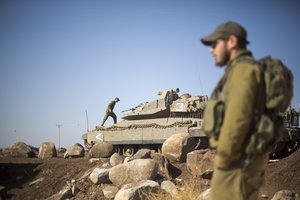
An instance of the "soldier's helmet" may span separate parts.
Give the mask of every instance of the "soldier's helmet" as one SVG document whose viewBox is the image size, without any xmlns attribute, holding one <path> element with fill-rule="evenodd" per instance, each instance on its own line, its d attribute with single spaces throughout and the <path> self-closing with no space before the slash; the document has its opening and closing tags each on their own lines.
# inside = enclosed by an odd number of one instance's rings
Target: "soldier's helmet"
<svg viewBox="0 0 300 200">
<path fill-rule="evenodd" d="M 117 97 L 116 96 L 115 101 L 119 102 L 117 101 L 119 101 L 121 100 Z"/>
</svg>

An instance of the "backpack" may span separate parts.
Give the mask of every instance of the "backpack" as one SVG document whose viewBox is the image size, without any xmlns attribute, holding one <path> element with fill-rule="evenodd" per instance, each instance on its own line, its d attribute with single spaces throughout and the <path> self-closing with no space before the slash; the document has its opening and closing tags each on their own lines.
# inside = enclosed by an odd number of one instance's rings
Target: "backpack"
<svg viewBox="0 0 300 200">
<path fill-rule="evenodd" d="M 293 94 L 293 76 L 291 72 L 280 60 L 271 58 L 272 57 L 268 56 L 258 61 L 261 67 L 263 75 L 265 87 L 265 106 L 267 110 L 273 110 L 279 112 L 284 112 L 290 104 Z"/>
<path fill-rule="evenodd" d="M 264 100 L 265 104 L 260 107 L 254 114 L 254 123 L 252 132 L 246 146 L 246 153 L 248 156 L 270 152 L 274 151 L 276 145 L 279 141 L 284 132 L 284 124 L 283 117 L 280 113 L 284 112 L 290 104 L 293 94 L 293 76 L 291 72 L 280 60 L 272 58 L 269 56 L 257 61 L 261 69 L 261 75 L 263 79 Z"/>
<path fill-rule="evenodd" d="M 257 61 L 247 58 L 242 58 L 237 61 L 240 62 L 246 62 L 257 63 L 261 70 L 261 78 L 263 81 L 262 89 L 264 94 L 262 100 L 264 103 L 259 108 L 254 111 L 254 117 L 248 139 L 245 145 L 245 153 L 249 156 L 273 151 L 277 142 L 278 142 L 284 129 L 284 124 L 283 119 L 280 113 L 286 110 L 290 103 L 293 93 L 293 76 L 291 72 L 280 60 L 272 58 L 269 56 Z M 204 132 L 210 137 L 210 144 L 212 148 L 216 148 L 217 143 L 224 118 L 225 112 L 224 96 L 218 94 L 217 90 L 214 90 L 212 97 L 208 102 L 205 109 L 203 128 Z M 226 73 L 223 80 L 221 79 L 217 87 L 226 85 Z"/>
</svg>

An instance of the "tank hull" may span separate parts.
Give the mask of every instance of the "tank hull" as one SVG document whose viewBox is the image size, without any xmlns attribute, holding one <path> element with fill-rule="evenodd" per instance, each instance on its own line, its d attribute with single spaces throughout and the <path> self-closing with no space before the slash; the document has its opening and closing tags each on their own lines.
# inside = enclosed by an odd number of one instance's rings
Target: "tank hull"
<svg viewBox="0 0 300 200">
<path fill-rule="evenodd" d="M 87 144 L 103 142 L 109 143 L 115 146 L 121 147 L 127 145 L 133 145 L 137 147 L 141 145 L 146 145 L 152 149 L 154 149 L 150 147 L 156 147 L 163 144 L 163 142 L 171 136 L 177 133 L 189 133 L 191 137 L 202 141 L 202 147 L 208 148 L 208 142 L 207 137 L 201 128 L 202 124 L 202 119 L 188 118 L 159 118 L 155 119 L 145 119 L 129 121 L 125 120 L 121 121 L 114 125 L 107 127 L 99 127 L 83 135 L 83 139 Z"/>
</svg>

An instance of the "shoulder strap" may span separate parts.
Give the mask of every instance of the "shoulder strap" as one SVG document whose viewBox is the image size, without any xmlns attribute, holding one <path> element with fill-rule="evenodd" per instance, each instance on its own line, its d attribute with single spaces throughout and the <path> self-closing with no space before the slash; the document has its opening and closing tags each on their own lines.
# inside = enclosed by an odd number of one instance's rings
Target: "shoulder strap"
<svg viewBox="0 0 300 200">
<path fill-rule="evenodd" d="M 248 56 L 242 56 L 238 58 L 237 58 L 236 62 L 249 62 L 247 63 L 255 64 L 259 65 L 260 74 L 261 84 L 259 88 L 259 93 L 257 94 L 260 94 L 256 102 L 255 107 L 255 112 L 258 112 L 255 114 L 259 114 L 259 115 L 265 112 L 266 111 L 265 108 L 266 95 L 265 92 L 265 86 L 264 71 L 260 63 L 253 58 L 254 57 Z M 264 103 L 259 103 L 262 102 Z"/>
</svg>

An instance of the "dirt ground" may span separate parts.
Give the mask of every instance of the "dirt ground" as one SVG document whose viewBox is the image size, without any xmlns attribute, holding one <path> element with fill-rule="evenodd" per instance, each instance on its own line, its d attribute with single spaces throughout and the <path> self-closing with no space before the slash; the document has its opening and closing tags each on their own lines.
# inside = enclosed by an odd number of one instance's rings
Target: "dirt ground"
<svg viewBox="0 0 300 200">
<path fill-rule="evenodd" d="M 73 199 L 105 199 L 100 186 L 99 185 L 95 185 L 88 180 L 83 178 L 85 173 L 97 166 L 100 166 L 109 160 L 107 158 L 90 164 L 88 157 L 78 158 L 64 159 L 60 156 L 56 158 L 43 159 L 37 158 L 12 158 L 9 156 L 0 156 L 0 185 L 6 187 L 7 193 L 7 199 L 20 199 L 24 200 L 29 199 L 44 199 L 53 195 L 61 190 L 66 185 L 66 181 L 76 180 L 76 185 L 80 191 Z M 266 172 L 266 185 L 262 188 L 261 193 L 267 195 L 267 199 L 271 199 L 275 192 L 284 189 L 291 190 L 299 194 L 300 192 L 300 149 L 289 156 L 273 163 L 269 163 Z M 174 175 L 174 180 L 193 181 L 201 187 L 205 184 L 208 185 L 209 181 L 198 178 L 196 179 L 187 171 L 185 163 L 173 163 L 174 167 L 172 172 Z M 32 181 L 38 181 L 35 183 Z"/>
</svg>

